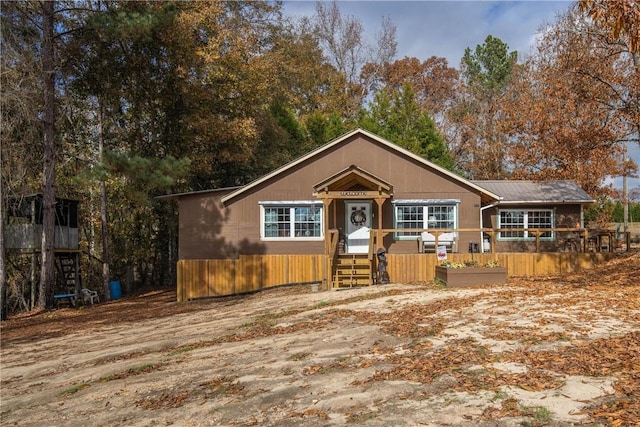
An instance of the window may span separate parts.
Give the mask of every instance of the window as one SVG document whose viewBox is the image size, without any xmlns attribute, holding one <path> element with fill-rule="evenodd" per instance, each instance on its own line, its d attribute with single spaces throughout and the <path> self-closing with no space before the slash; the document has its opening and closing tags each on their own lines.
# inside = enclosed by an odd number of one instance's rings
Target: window
<svg viewBox="0 0 640 427">
<path fill-rule="evenodd" d="M 424 206 L 396 206 L 396 228 L 413 229 L 419 229 L 426 228 L 424 225 Z M 396 237 L 414 236 L 418 233 L 406 232 L 398 232 Z"/>
<path fill-rule="evenodd" d="M 527 229 L 537 229 L 554 228 L 555 219 L 553 210 L 499 210 L 499 228 L 522 229 L 522 231 L 517 230 L 509 231 L 503 231 L 498 234 L 498 239 L 503 240 L 535 240 L 536 237 L 534 233 L 530 233 Z M 551 231 L 540 234 L 540 238 L 546 240 L 552 240 L 554 237 L 554 233 Z"/>
<path fill-rule="evenodd" d="M 457 228 L 457 206 L 460 201 L 454 200 L 398 200 L 394 201 L 395 209 L 395 228 L 402 229 L 453 229 Z M 396 233 L 396 239 L 413 239 L 421 233 L 417 231 L 415 232 L 400 232 Z"/>
<path fill-rule="evenodd" d="M 266 239 L 322 239 L 323 235 L 322 212 L 322 206 L 312 202 L 261 202 L 261 238 Z"/>
<path fill-rule="evenodd" d="M 524 212 L 520 211 L 500 211 L 500 221 L 499 228 L 512 228 L 523 229 L 527 228 L 525 225 L 525 221 Z M 525 237 L 525 231 L 504 231 L 500 232 L 498 237 L 504 239 L 521 239 Z"/>
<path fill-rule="evenodd" d="M 290 219 L 290 208 L 270 207 L 264 208 L 264 237 L 289 237 L 291 232 Z"/>
</svg>

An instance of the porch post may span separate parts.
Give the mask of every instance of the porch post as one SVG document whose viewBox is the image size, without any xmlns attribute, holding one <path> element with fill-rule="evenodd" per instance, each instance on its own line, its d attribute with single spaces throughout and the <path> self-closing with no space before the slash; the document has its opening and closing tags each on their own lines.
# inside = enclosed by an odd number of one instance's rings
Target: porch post
<svg viewBox="0 0 640 427">
<path fill-rule="evenodd" d="M 375 199 L 375 200 L 378 207 L 378 226 L 376 232 L 376 243 L 377 247 L 376 250 L 380 247 L 382 246 L 383 234 L 382 236 L 383 220 L 383 211 L 382 207 L 384 203 L 385 199 L 381 198 L 380 198 Z"/>
<path fill-rule="evenodd" d="M 382 207 L 384 203 L 385 199 L 383 199 L 377 198 L 379 199 L 375 199 L 378 206 L 378 229 L 382 229 L 383 225 L 383 213 Z"/>
<path fill-rule="evenodd" d="M 332 261 L 330 258 L 330 246 L 331 244 L 329 232 L 329 209 L 331 205 L 332 199 L 327 198 L 323 198 L 323 202 L 324 232 L 325 254 L 326 255 L 325 270 L 325 281 L 327 288 L 326 290 L 332 289 L 333 285 L 332 268 Z"/>
<path fill-rule="evenodd" d="M 337 222 L 338 224 L 337 217 L 337 203 L 335 203 L 337 199 L 330 199 L 331 204 L 333 207 L 332 211 L 333 221 L 334 227 L 337 227 Z"/>
<path fill-rule="evenodd" d="M 324 224 L 324 228 L 325 254 L 330 254 L 329 227 L 329 207 L 330 209 L 332 199 L 323 198 L 323 202 L 324 210 L 323 208 Z"/>
</svg>

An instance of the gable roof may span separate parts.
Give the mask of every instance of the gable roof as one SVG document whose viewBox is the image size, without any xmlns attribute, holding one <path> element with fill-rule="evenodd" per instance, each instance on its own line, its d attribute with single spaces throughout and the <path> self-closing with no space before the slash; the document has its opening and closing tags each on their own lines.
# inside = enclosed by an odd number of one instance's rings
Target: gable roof
<svg viewBox="0 0 640 427">
<path fill-rule="evenodd" d="M 390 149 L 395 151 L 420 163 L 445 175 L 451 179 L 479 191 L 483 197 L 496 200 L 500 200 L 500 196 L 491 191 L 476 184 L 452 172 L 413 153 L 408 150 L 377 135 L 360 128 L 357 128 L 315 149 L 303 156 L 284 165 L 283 166 L 224 196 L 221 200 L 223 204 L 237 197 L 243 193 L 267 181 L 292 168 L 307 160 L 312 158 L 342 143 L 359 134 L 374 140 Z"/>
<path fill-rule="evenodd" d="M 568 180 L 539 181 L 527 180 L 474 180 L 473 182 L 486 189 L 501 196 L 500 204 L 511 204 L 528 203 L 526 204 L 569 203 L 573 204 L 580 203 L 593 203 L 596 201 L 586 193 L 576 182 Z"/>
<path fill-rule="evenodd" d="M 370 187 L 375 190 L 380 189 L 390 193 L 393 191 L 393 186 L 382 179 L 355 165 L 352 165 L 316 184 L 313 188 L 316 193 L 321 191 L 325 188 L 333 189 L 333 187 L 337 187 L 337 189 L 348 188 L 356 184 L 362 185 L 364 187 Z"/>
</svg>

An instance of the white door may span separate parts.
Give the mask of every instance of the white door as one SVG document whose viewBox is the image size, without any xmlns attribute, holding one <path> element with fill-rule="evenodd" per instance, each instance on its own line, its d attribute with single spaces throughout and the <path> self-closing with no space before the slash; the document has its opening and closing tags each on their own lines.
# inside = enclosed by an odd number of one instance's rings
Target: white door
<svg viewBox="0 0 640 427">
<path fill-rule="evenodd" d="M 367 253 L 369 242 L 369 231 L 371 227 L 371 216 L 372 206 L 370 201 L 345 201 L 345 212 L 346 216 L 345 220 L 346 228 L 347 248 L 347 253 Z"/>
</svg>

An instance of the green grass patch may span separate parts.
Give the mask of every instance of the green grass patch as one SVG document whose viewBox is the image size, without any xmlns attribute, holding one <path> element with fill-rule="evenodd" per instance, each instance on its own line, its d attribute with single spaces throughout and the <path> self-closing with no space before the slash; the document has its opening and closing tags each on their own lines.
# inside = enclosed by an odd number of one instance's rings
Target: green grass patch
<svg viewBox="0 0 640 427">
<path fill-rule="evenodd" d="M 502 391 L 496 391 L 494 394 L 494 395 L 491 400 L 493 401 L 500 400 L 504 400 L 508 398 L 509 398 L 509 396 L 506 392 Z"/>
<path fill-rule="evenodd" d="M 146 364 L 140 365 L 129 369 L 128 372 L 134 374 L 144 373 L 149 372 L 155 369 L 157 365 L 150 363 Z"/>
<path fill-rule="evenodd" d="M 302 352 L 298 353 L 295 353 L 289 356 L 288 359 L 288 360 L 293 361 L 300 361 L 305 359 L 309 357 L 310 355 L 310 353 L 306 352 Z"/>
<path fill-rule="evenodd" d="M 174 349 L 169 355 L 170 356 L 177 356 L 191 351 L 196 349 L 197 347 L 193 345 L 185 345 Z"/>
<path fill-rule="evenodd" d="M 266 327 L 270 327 L 275 326 L 278 322 L 278 320 L 298 313 L 301 311 L 291 310 L 285 310 L 278 312 L 265 314 L 258 317 L 251 321 L 245 323 L 240 326 L 244 328 Z"/>
<path fill-rule="evenodd" d="M 365 412 L 361 413 L 356 413 L 348 414 L 347 417 L 347 423 L 352 424 L 360 424 L 370 420 L 375 419 L 376 415 L 376 413 L 372 412 Z"/>
<path fill-rule="evenodd" d="M 518 405 L 518 410 L 521 415 L 528 418 L 528 420 L 521 423 L 522 426 L 529 427 L 534 427 L 546 425 L 550 424 L 552 420 L 552 412 L 548 408 L 541 406 L 530 407 Z"/>
<path fill-rule="evenodd" d="M 218 377 L 204 384 L 208 390 L 208 394 L 216 397 L 220 397 L 228 395 L 242 395 L 244 392 L 244 386 L 236 382 L 236 379 L 229 377 Z"/>
<path fill-rule="evenodd" d="M 89 387 L 91 383 L 84 382 L 83 383 L 77 384 L 64 390 L 64 391 L 60 394 L 64 396 L 69 396 L 74 394 Z"/>
<path fill-rule="evenodd" d="M 130 368 L 127 370 L 122 372 L 116 373 L 103 377 L 98 380 L 100 382 L 105 382 L 127 378 L 129 377 L 151 372 L 159 368 L 161 366 L 158 364 L 149 363 Z"/>
<path fill-rule="evenodd" d="M 542 406 L 537 406 L 532 409 L 532 416 L 536 423 L 541 424 L 548 424 L 552 419 L 552 415 L 551 411 L 547 408 Z"/>
<path fill-rule="evenodd" d="M 285 310 L 279 312 L 266 314 L 259 317 L 258 320 L 263 320 L 261 319 L 270 320 L 275 320 L 290 316 L 291 315 L 297 313 L 296 311 L 289 310 Z"/>
<path fill-rule="evenodd" d="M 438 288 L 444 289 L 448 289 L 447 288 L 446 282 L 438 278 L 435 278 L 433 281 L 434 286 Z"/>
</svg>

